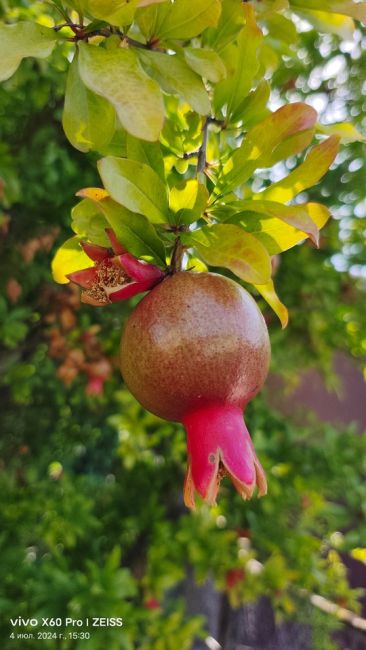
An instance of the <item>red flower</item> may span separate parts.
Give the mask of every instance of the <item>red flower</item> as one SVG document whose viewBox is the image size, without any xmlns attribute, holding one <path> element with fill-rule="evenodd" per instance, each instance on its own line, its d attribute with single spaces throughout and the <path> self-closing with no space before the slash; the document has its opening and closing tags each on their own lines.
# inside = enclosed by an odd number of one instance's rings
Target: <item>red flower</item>
<svg viewBox="0 0 366 650">
<path fill-rule="evenodd" d="M 112 251 L 107 248 L 86 242 L 82 243 L 83 251 L 95 262 L 94 266 L 68 274 L 70 281 L 76 283 L 84 289 L 81 296 L 82 302 L 96 306 L 101 306 L 129 298 L 139 293 L 144 292 L 152 288 L 163 279 L 164 273 L 156 266 L 137 259 L 125 250 L 118 241 L 112 229 L 105 229 L 111 243 Z"/>
</svg>

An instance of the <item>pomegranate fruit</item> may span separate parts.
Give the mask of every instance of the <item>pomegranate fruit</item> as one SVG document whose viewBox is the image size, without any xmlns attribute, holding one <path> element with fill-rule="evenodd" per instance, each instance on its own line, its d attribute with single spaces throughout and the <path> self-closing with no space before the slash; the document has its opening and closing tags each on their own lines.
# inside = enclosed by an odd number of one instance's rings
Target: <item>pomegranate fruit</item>
<svg viewBox="0 0 366 650">
<path fill-rule="evenodd" d="M 213 273 L 197 273 L 186 271 L 167 277 L 144 297 L 128 318 L 121 341 L 121 371 L 129 390 L 145 408 L 162 418 L 183 423 L 187 431 L 188 465 L 184 490 L 185 504 L 194 508 L 196 490 L 209 505 L 215 502 L 221 480 L 226 473 L 244 499 L 250 498 L 257 484 L 259 496 L 265 494 L 267 489 L 265 474 L 258 460 L 243 418 L 243 409 L 261 388 L 267 375 L 270 357 L 269 337 L 264 319 L 253 298 L 234 281 Z"/>
</svg>

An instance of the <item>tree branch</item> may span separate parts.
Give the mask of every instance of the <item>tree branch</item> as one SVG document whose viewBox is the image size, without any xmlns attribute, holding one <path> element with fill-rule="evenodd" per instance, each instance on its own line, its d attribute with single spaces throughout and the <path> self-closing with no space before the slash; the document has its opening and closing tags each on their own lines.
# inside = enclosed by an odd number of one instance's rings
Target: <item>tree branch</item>
<svg viewBox="0 0 366 650">
<path fill-rule="evenodd" d="M 198 151 L 197 175 L 205 172 L 206 164 L 206 157 L 208 138 L 208 129 L 210 121 L 210 117 L 207 117 L 202 128 L 202 143 Z"/>
</svg>

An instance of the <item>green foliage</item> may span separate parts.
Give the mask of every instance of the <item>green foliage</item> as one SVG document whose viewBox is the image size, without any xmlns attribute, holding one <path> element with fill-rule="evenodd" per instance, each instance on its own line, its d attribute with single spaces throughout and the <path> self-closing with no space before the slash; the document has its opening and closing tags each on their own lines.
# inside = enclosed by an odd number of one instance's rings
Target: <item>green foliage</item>
<svg viewBox="0 0 366 650">
<path fill-rule="evenodd" d="M 298 32 L 286 5 L 319 29 L 343 36 L 353 34 L 353 18 L 364 19 L 364 7 L 353 2 L 240 2 L 236 0 L 167 3 L 85 0 L 64 3 L 58 0 L 52 4 L 9 1 L 1 11 L 1 71 L 8 79 L 0 89 L 2 211 L 0 220 L 2 297 L 0 307 L 2 417 L 1 460 L 1 647 L 14 648 L 7 622 L 11 616 L 122 616 L 124 627 L 96 630 L 91 640 L 41 640 L 44 648 L 146 649 L 189 648 L 205 622 L 188 616 L 173 594 L 189 563 L 199 583 L 209 575 L 234 606 L 268 595 L 278 619 L 312 623 L 314 650 L 335 647 L 329 636 L 338 623 L 310 606 L 307 594 L 314 592 L 357 612 L 359 592 L 349 588 L 342 559 L 344 552 L 363 559 L 365 534 L 365 439 L 349 428 L 337 429 L 327 424 L 296 425 L 270 409 L 265 394 L 248 407 L 247 422 L 269 479 L 269 496 L 244 504 L 228 483 L 223 482 L 219 504 L 211 510 L 200 504 L 194 514 L 184 511 L 180 495 L 186 461 L 183 429 L 144 412 L 121 384 L 116 361 L 121 325 L 132 305 L 114 305 L 105 310 L 80 309 L 77 296 L 65 287 L 53 287 L 50 272 L 50 247 L 61 244 L 53 263 L 58 281 L 68 272 L 92 264 L 77 243 L 83 239 L 108 247 L 104 227 L 113 227 L 121 243 L 136 256 L 152 260 L 162 268 L 169 263 L 177 233 L 186 247 L 187 265 L 199 268 L 200 260 L 253 284 L 254 293 L 265 298 L 285 324 L 288 312 L 275 293 L 268 259 L 287 250 L 274 276 L 281 298 L 289 308 L 292 326 L 282 332 L 263 303 L 272 338 L 273 369 L 295 384 L 301 367 L 315 365 L 329 371 L 334 349 L 342 349 L 361 362 L 365 354 L 364 247 L 364 164 L 361 79 L 366 62 L 365 52 L 344 53 L 344 76 L 336 80 L 321 74 L 322 66 L 340 54 L 338 37 L 312 30 Z M 304 101 L 313 101 L 315 92 L 347 103 L 341 117 L 318 116 Z M 89 41 L 69 42 L 75 35 L 71 28 L 49 29 L 70 17 L 70 7 L 83 14 Z M 88 393 L 96 363 L 108 365 L 102 392 Z M 339 136 L 346 145 L 321 183 L 314 187 L 336 157 Z M 320 252 L 312 247 L 331 212 L 335 217 L 320 237 Z M 94 154 L 103 157 L 99 168 L 106 191 L 99 189 Z M 73 205 L 71 224 L 76 237 L 70 241 L 69 214 Z M 239 578 L 232 586 L 227 578 L 233 570 Z M 38 649 L 40 641 L 28 641 L 27 648 Z M 77 204 L 71 195 L 84 186 Z"/>
</svg>

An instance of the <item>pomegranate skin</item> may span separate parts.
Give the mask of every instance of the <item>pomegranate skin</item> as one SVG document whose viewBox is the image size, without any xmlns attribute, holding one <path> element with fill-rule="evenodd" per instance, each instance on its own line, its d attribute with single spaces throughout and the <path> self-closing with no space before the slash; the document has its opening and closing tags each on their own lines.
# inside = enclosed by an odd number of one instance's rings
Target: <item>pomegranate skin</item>
<svg viewBox="0 0 366 650">
<path fill-rule="evenodd" d="M 186 414 L 211 404 L 232 405 L 243 409 L 261 388 L 267 375 L 270 358 L 270 344 L 266 325 L 263 317 L 253 298 L 237 283 L 220 275 L 209 273 L 179 272 L 165 279 L 144 297 L 129 317 L 121 341 L 121 371 L 129 390 L 145 408 L 164 419 L 182 422 Z"/>
</svg>

